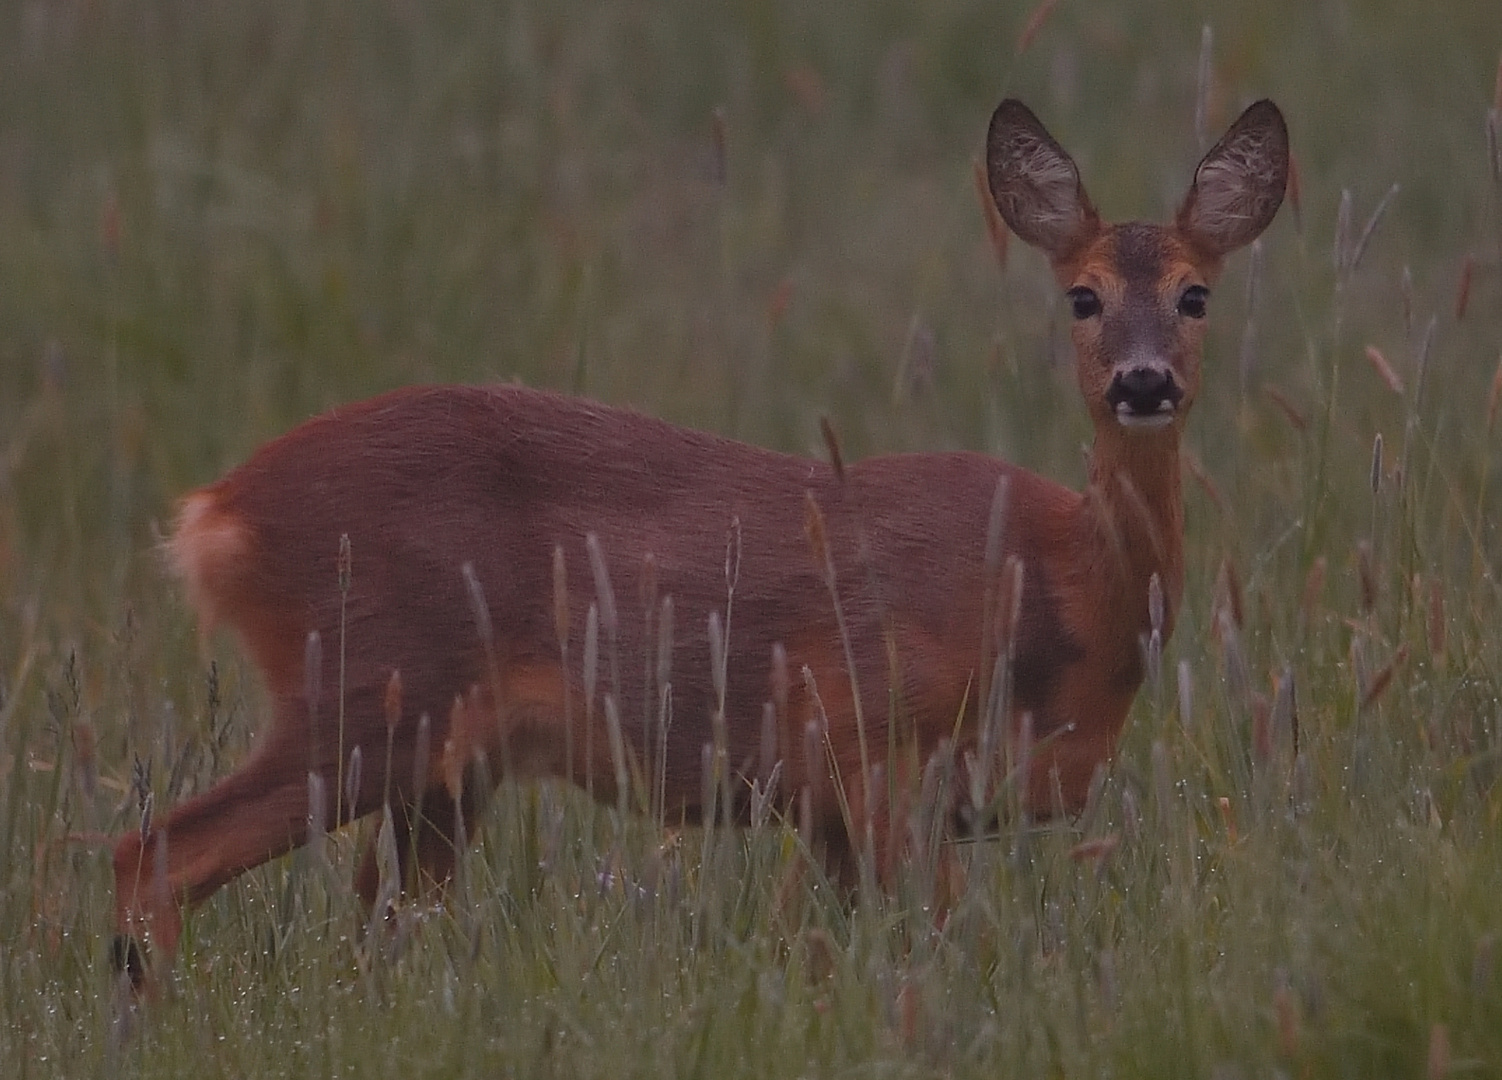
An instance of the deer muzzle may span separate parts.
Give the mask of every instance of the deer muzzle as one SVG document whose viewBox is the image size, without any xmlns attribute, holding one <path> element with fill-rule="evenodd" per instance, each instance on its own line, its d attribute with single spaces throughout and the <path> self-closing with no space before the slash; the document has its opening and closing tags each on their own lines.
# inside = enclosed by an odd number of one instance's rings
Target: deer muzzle
<svg viewBox="0 0 1502 1080">
<path fill-rule="evenodd" d="M 1131 428 L 1159 428 L 1171 423 L 1184 396 L 1171 368 L 1163 364 L 1137 364 L 1116 369 L 1105 397 L 1121 426 Z"/>
</svg>

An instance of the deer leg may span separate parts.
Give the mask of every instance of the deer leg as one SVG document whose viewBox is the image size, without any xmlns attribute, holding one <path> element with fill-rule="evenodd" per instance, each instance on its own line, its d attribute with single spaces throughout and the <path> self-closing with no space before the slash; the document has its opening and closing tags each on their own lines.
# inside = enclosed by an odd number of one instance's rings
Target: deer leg
<svg viewBox="0 0 1502 1080">
<path fill-rule="evenodd" d="M 205 792 L 172 809 L 146 831 L 127 834 L 117 842 L 113 858 L 116 882 L 117 963 L 138 985 L 146 979 L 139 943 L 143 936 L 162 959 L 173 957 L 181 930 L 182 910 L 199 902 L 235 876 L 303 844 L 309 835 L 307 774 L 292 764 L 296 757 L 268 744 L 237 771 Z"/>
</svg>

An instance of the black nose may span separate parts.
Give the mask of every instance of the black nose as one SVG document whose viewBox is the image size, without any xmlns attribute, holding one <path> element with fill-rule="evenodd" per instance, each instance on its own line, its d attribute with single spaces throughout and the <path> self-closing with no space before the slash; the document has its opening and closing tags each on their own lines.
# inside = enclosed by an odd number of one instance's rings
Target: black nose
<svg viewBox="0 0 1502 1080">
<path fill-rule="evenodd" d="M 1183 390 L 1178 386 L 1171 370 L 1165 367 L 1145 366 L 1116 372 L 1105 395 L 1107 403 L 1119 414 L 1141 417 L 1173 412 L 1183 398 Z"/>
</svg>

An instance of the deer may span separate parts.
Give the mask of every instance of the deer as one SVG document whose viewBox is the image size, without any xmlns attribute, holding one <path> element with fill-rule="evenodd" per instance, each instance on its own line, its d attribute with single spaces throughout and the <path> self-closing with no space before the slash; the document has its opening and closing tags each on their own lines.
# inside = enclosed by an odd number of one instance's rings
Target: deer
<svg viewBox="0 0 1502 1080">
<path fill-rule="evenodd" d="M 334 829 L 391 806 L 403 880 L 438 888 L 455 874 L 459 824 L 501 780 L 564 779 L 617 802 L 645 771 L 664 816 L 692 823 L 716 812 L 704 763 L 735 779 L 728 796 L 780 780 L 784 806 L 796 790 L 835 867 L 864 852 L 887 881 L 903 850 L 893 790 L 942 750 L 972 763 L 1030 739 L 1014 788 L 1022 806 L 1041 818 L 1082 808 L 1095 771 L 1110 760 L 1145 672 L 1143 641 L 1170 636 L 1185 583 L 1180 447 L 1200 382 L 1209 295 L 1227 257 L 1266 230 L 1284 198 L 1289 162 L 1286 122 L 1272 101 L 1252 103 L 1201 160 L 1170 224 L 1103 222 L 1068 155 L 1023 102 L 1008 98 L 994 110 L 986 139 L 986 177 L 994 207 L 1011 231 L 1046 257 L 1067 305 L 1078 386 L 1094 430 L 1083 492 L 979 452 L 917 452 L 839 461 L 784 454 L 576 397 L 516 385 L 408 387 L 330 411 L 261 446 L 240 467 L 182 499 L 164 553 L 202 628 L 230 627 L 264 682 L 272 716 L 241 765 L 223 779 L 114 841 L 116 961 L 138 986 L 175 954 L 186 912 L 239 875 L 306 843 L 319 823 L 310 811 L 310 780 L 329 792 Z M 354 875 L 363 902 L 377 902 L 380 857 L 369 840 Z M 609 676 L 585 670 L 586 653 L 605 656 L 606 640 L 619 662 Z M 487 782 L 454 778 L 479 763 Z M 987 730 L 987 700 L 1003 713 Z M 653 723 L 670 699 L 671 724 Z"/>
</svg>

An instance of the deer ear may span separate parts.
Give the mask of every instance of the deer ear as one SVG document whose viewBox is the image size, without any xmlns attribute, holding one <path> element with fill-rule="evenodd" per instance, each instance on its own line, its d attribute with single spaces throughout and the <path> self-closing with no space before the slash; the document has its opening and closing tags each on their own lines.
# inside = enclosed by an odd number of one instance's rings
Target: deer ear
<svg viewBox="0 0 1502 1080">
<path fill-rule="evenodd" d="M 1282 114 L 1271 101 L 1263 99 L 1248 107 L 1199 164 L 1192 184 L 1176 216 L 1177 227 L 1187 240 L 1200 251 L 1218 258 L 1251 242 L 1270 224 L 1284 197 L 1289 169 L 1288 134 Z"/>
<path fill-rule="evenodd" d="M 1055 263 L 1072 255 L 1099 230 L 1099 218 L 1081 184 L 1075 163 L 1022 102 L 1009 98 L 1000 104 L 991 118 L 987 141 L 987 176 L 992 197 L 1004 221 L 1021 239 L 1047 253 Z"/>
</svg>

